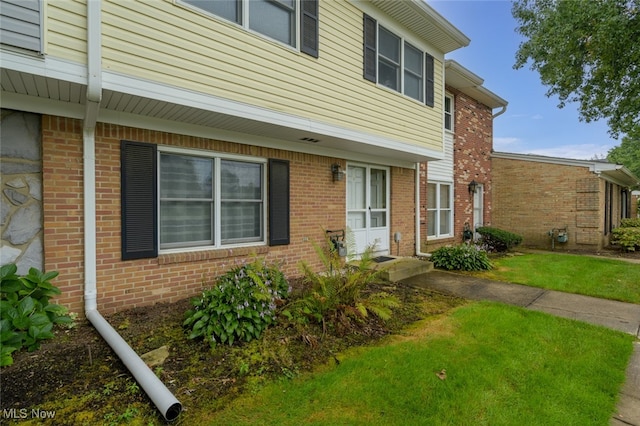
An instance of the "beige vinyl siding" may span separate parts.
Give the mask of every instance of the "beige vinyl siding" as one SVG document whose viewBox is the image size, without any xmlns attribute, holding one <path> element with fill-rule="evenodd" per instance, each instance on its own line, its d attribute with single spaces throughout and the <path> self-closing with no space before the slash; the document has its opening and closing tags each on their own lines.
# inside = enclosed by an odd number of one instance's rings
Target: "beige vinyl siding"
<svg viewBox="0 0 640 426">
<path fill-rule="evenodd" d="M 437 94 L 435 108 L 431 108 L 398 93 L 377 86 L 362 78 L 362 12 L 346 1 L 320 1 L 320 57 L 316 59 L 224 20 L 215 18 L 170 0 L 104 0 L 101 5 L 103 70 L 182 88 L 302 117 L 336 126 L 376 134 L 441 151 L 442 141 L 442 99 Z M 47 54 L 81 63 L 86 63 L 86 4 L 80 1 L 68 0 L 53 0 L 47 4 Z M 435 94 L 442 93 L 443 83 L 441 55 L 436 55 Z"/>
<path fill-rule="evenodd" d="M 51 0 L 46 2 L 45 11 L 46 15 L 45 26 L 45 53 L 50 56 L 67 60 L 79 63 L 86 64 L 86 55 L 87 51 L 86 36 L 86 2 L 73 0 Z"/>
</svg>

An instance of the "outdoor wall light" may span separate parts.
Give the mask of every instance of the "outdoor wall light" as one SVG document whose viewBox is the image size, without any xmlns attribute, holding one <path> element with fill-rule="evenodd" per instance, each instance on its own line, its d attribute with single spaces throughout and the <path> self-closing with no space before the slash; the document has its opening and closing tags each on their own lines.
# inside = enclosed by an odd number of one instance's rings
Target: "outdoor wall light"
<svg viewBox="0 0 640 426">
<path fill-rule="evenodd" d="M 342 180 L 345 173 L 342 169 L 340 164 L 334 163 L 331 167 L 333 182 L 340 181 Z"/>
<path fill-rule="evenodd" d="M 478 186 L 478 183 L 474 180 L 472 180 L 468 185 L 468 190 L 470 194 L 475 194 Z"/>
</svg>

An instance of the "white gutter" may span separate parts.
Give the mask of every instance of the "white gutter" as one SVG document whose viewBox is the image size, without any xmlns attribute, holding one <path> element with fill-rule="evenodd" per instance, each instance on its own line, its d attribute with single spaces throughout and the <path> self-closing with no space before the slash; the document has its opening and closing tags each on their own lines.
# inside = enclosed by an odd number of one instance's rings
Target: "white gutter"
<svg viewBox="0 0 640 426">
<path fill-rule="evenodd" d="M 95 145 L 95 127 L 100 106 L 102 91 L 101 68 L 101 1 L 87 1 L 87 35 L 88 67 L 86 105 L 83 126 L 84 186 L 84 227 L 85 239 L 84 243 L 85 277 L 84 299 L 85 303 L 85 316 L 114 351 L 129 370 L 139 384 L 160 411 L 167 421 L 176 420 L 182 409 L 182 405 L 126 342 L 111 326 L 97 310 L 96 224 Z"/>
<path fill-rule="evenodd" d="M 503 106 L 502 106 L 501 110 L 496 113 L 492 115 L 493 120 L 494 119 L 499 116 L 506 112 L 507 108 L 507 106 L 505 105 Z"/>
</svg>

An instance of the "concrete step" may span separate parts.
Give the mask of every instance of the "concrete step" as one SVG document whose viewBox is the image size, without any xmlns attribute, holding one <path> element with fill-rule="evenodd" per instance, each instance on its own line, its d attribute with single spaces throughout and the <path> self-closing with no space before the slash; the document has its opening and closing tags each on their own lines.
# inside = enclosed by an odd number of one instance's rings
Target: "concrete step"
<svg viewBox="0 0 640 426">
<path fill-rule="evenodd" d="M 432 262 L 413 258 L 406 258 L 398 257 L 388 261 L 375 264 L 377 268 L 382 268 L 381 277 L 388 280 L 388 281 L 395 282 L 432 271 L 434 267 Z"/>
</svg>

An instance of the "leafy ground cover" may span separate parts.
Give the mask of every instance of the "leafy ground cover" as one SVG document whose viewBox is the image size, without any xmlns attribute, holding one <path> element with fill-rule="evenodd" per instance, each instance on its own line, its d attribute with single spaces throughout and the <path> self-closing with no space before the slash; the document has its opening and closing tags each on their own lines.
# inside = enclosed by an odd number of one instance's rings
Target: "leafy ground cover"
<svg viewBox="0 0 640 426">
<path fill-rule="evenodd" d="M 570 254 L 543 252 L 534 253 L 518 253 L 491 259 L 494 266 L 492 270 L 472 273 L 474 276 L 566 292 L 633 303 L 640 304 L 640 263 L 632 263 L 617 259 Z"/>
<path fill-rule="evenodd" d="M 185 312 L 191 307 L 188 298 L 181 302 L 127 310 L 106 317 L 137 353 L 141 354 L 164 345 L 169 347 L 170 355 L 163 365 L 154 368 L 155 372 L 180 401 L 185 409 L 174 425 L 202 424 L 199 419 L 206 413 L 215 412 L 240 395 L 253 392 L 272 380 L 293 378 L 327 363 L 349 348 L 371 344 L 390 334 L 398 333 L 419 319 L 443 314 L 464 303 L 462 299 L 387 283 L 371 285 L 369 291 L 374 292 L 384 291 L 395 295 L 402 304 L 393 310 L 392 318 L 384 323 L 373 315 L 346 333 L 317 324 L 310 324 L 304 328 L 282 321 L 265 330 L 262 338 L 230 346 L 221 344 L 212 349 L 207 342 L 189 339 L 189 334 L 182 326 Z M 15 424 L 86 425 L 156 425 L 164 423 L 154 406 L 96 331 L 89 324 L 80 324 L 72 330 L 56 330 L 55 339 L 45 342 L 37 352 L 19 352 L 14 354 L 14 364 L 0 370 L 1 410 L 15 409 L 13 417 L 19 417 L 23 412 L 26 418 L 15 418 Z M 46 420 L 32 418 L 32 409 L 55 413 L 55 418 Z M 294 291 L 301 284 L 293 282 Z"/>
<path fill-rule="evenodd" d="M 632 349 L 632 336 L 523 309 L 490 303 L 476 303 L 456 309 L 450 316 L 424 321 L 405 334 L 375 346 L 355 349 L 340 357 L 340 362 L 325 368 L 322 372 L 268 385 L 260 391 L 240 397 L 220 411 L 202 414 L 200 424 L 261 424 L 265 425 L 334 424 L 365 425 L 416 424 L 560 425 L 599 425 L 608 424 Z"/>
</svg>

